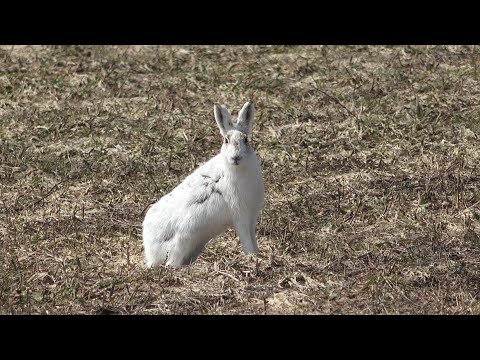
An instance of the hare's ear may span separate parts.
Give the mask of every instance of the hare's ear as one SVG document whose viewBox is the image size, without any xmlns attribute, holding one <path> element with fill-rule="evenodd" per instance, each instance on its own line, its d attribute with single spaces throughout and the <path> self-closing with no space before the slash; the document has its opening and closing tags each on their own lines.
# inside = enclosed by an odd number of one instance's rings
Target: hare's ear
<svg viewBox="0 0 480 360">
<path fill-rule="evenodd" d="M 238 118 L 236 126 L 237 129 L 245 133 L 249 136 L 250 136 L 252 132 L 253 122 L 255 111 L 255 110 L 254 106 L 252 102 L 248 102 L 243 105 L 243 106 L 241 110 L 239 111 Z"/>
<path fill-rule="evenodd" d="M 228 109 L 227 109 L 223 106 L 215 102 L 214 107 L 214 113 L 215 119 L 222 135 L 222 136 L 226 136 L 227 132 L 233 128 L 232 120 L 231 119 L 231 115 Z"/>
</svg>

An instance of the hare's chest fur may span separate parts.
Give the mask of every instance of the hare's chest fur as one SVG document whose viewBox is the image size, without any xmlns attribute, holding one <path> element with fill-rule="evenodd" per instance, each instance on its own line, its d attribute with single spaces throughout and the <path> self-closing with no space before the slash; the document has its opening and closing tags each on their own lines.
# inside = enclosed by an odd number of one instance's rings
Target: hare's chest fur
<svg viewBox="0 0 480 360">
<path fill-rule="evenodd" d="M 256 156 L 253 156 L 242 165 L 233 167 L 227 167 L 223 174 L 222 180 L 224 185 L 222 188 L 225 200 L 229 208 L 229 212 L 233 219 L 237 219 L 243 213 L 260 210 L 263 205 L 264 193 L 264 184 L 258 170 L 260 166 Z"/>
</svg>

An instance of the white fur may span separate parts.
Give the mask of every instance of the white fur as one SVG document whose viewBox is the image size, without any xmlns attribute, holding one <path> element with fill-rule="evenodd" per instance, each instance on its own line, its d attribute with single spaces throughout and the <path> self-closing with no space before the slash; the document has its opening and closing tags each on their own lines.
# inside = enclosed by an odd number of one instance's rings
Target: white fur
<svg viewBox="0 0 480 360">
<path fill-rule="evenodd" d="M 195 261 L 210 240 L 233 227 L 238 235 L 245 254 L 258 253 L 258 247 L 255 235 L 255 228 L 257 220 L 264 203 L 264 186 L 259 159 L 250 144 L 245 141 L 251 134 L 255 110 L 252 103 L 247 102 L 239 112 L 237 124 L 232 124 L 230 112 L 223 106 L 215 104 L 214 115 L 224 140 L 220 153 L 198 168 L 173 190 L 162 198 L 149 209 L 143 223 L 143 239 L 147 268 L 165 263 L 175 267 L 190 264 Z"/>
</svg>

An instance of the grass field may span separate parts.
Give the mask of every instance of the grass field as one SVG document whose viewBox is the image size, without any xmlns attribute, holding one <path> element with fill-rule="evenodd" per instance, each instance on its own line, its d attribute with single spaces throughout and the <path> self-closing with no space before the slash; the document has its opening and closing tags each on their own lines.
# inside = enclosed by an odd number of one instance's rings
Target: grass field
<svg viewBox="0 0 480 360">
<path fill-rule="evenodd" d="M 0 46 L 0 314 L 480 314 L 480 47 L 469 46 L 159 46 L 152 47 L 122 46 Z M 140 227 L 147 208 L 179 183 L 191 171 L 218 152 L 222 143 L 213 115 L 213 102 L 222 102 L 235 114 L 249 98 L 257 106 L 253 143 L 262 160 L 267 200 L 257 228 L 260 256 L 244 256 L 236 234 L 231 230 L 210 243 L 194 265 L 176 270 L 167 268 L 145 269 Z"/>
</svg>

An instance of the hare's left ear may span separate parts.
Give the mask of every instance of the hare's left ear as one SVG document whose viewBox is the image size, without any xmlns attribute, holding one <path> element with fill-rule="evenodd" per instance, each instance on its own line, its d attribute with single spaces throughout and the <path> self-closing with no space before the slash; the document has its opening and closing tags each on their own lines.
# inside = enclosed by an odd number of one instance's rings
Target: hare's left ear
<svg viewBox="0 0 480 360">
<path fill-rule="evenodd" d="M 223 136 L 225 137 L 228 131 L 234 128 L 231 119 L 230 111 L 223 106 L 215 102 L 214 107 L 214 114 L 217 124 L 222 135 Z"/>
<path fill-rule="evenodd" d="M 254 106 L 252 102 L 248 102 L 243 105 L 243 106 L 238 115 L 238 119 L 236 124 L 236 128 L 241 131 L 245 133 L 249 136 L 251 135 L 252 131 L 254 115 L 255 115 L 255 110 Z"/>
</svg>

